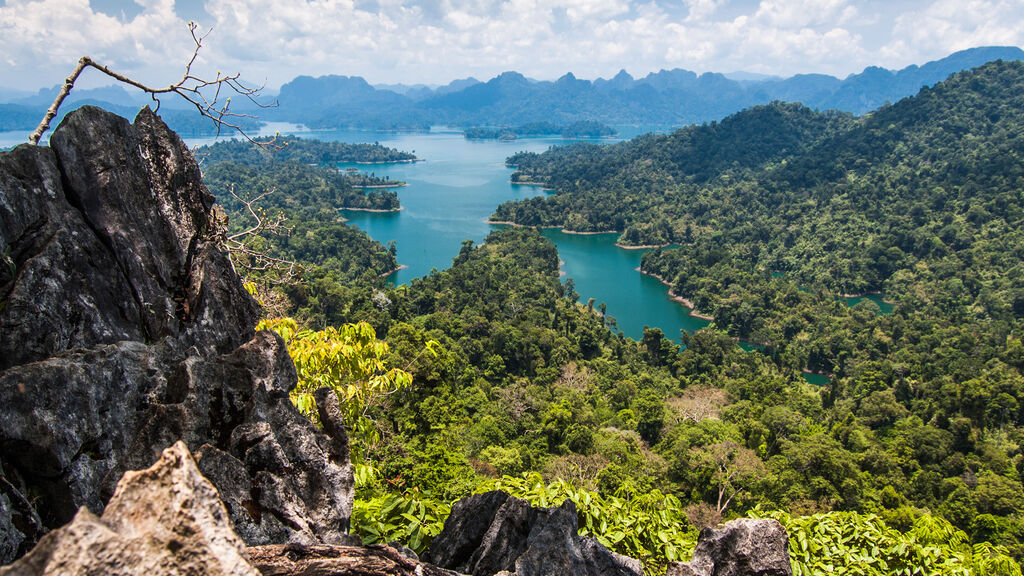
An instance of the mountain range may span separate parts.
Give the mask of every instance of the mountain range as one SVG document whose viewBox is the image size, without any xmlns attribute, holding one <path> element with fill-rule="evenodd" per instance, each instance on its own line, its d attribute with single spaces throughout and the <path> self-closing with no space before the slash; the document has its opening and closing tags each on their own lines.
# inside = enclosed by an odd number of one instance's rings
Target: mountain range
<svg viewBox="0 0 1024 576">
<path fill-rule="evenodd" d="M 359 76 L 299 76 L 280 87 L 277 108 L 257 110 L 262 120 L 302 123 L 312 128 L 427 129 L 433 125 L 506 127 L 541 121 L 565 124 L 581 120 L 597 121 L 612 125 L 635 125 L 670 127 L 716 121 L 745 108 L 778 100 L 801 103 L 818 110 L 838 110 L 860 115 L 942 81 L 955 73 L 996 60 L 1023 60 L 1024 51 L 1017 47 L 981 47 L 960 51 L 942 59 L 897 70 L 872 67 L 844 79 L 820 74 L 802 74 L 783 79 L 740 74 L 698 73 L 682 69 L 662 70 L 637 79 L 623 70 L 610 79 L 583 80 L 569 73 L 554 81 L 536 81 L 510 70 L 484 82 L 471 78 L 460 79 L 443 86 L 391 84 L 374 86 Z M 57 87 L 0 104 L 0 130 L 30 129 L 51 101 Z M 68 110 L 86 103 L 99 104 L 118 112 L 150 102 L 144 95 L 132 94 L 118 86 L 72 92 Z M 161 111 L 173 129 L 185 128 L 192 134 L 202 130 L 177 103 L 168 99 Z"/>
</svg>

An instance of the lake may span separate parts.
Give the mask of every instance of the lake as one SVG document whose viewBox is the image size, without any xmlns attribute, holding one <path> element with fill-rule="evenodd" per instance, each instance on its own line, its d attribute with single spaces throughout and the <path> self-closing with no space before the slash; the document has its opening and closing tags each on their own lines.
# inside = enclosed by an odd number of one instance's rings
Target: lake
<svg viewBox="0 0 1024 576">
<path fill-rule="evenodd" d="M 514 141 L 466 140 L 459 131 L 441 128 L 427 133 L 396 133 L 345 131 L 292 132 L 305 137 L 351 142 L 373 142 L 415 153 L 423 162 L 368 165 L 340 165 L 407 182 L 408 186 L 397 189 L 403 209 L 392 214 L 342 210 L 343 217 L 382 243 L 395 242 L 399 264 L 407 267 L 390 276 L 390 281 L 399 284 L 449 266 L 466 239 L 479 243 L 497 226 L 485 222 L 499 203 L 544 194 L 538 187 L 511 185 L 509 178 L 513 170 L 504 165 L 505 158 L 521 150 L 538 152 L 568 142 L 558 137 L 521 139 Z M 708 324 L 690 316 L 687 309 L 668 299 L 667 288 L 655 279 L 638 273 L 642 251 L 621 249 L 614 246 L 616 234 L 572 235 L 548 228 L 543 234 L 557 245 L 565 276 L 573 278 L 582 303 L 593 297 L 596 305 L 607 303 L 607 313 L 616 319 L 620 331 L 632 338 L 641 339 L 645 326 L 659 327 L 669 337 L 678 341 L 681 329 L 693 331 Z"/>
</svg>

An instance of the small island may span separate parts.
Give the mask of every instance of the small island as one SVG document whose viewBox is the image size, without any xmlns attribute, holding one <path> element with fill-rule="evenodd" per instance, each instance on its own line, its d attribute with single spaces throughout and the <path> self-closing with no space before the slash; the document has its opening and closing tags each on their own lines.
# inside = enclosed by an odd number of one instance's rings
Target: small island
<svg viewBox="0 0 1024 576">
<path fill-rule="evenodd" d="M 278 136 L 255 138 L 256 147 L 247 141 L 237 140 L 224 141 L 199 148 L 196 152 L 196 158 L 204 164 L 212 164 L 229 161 L 237 164 L 254 165 L 272 162 L 286 162 L 293 161 L 315 166 L 335 166 L 339 164 L 377 164 L 411 162 L 419 160 L 414 154 L 387 147 L 377 143 L 350 143 L 301 138 L 296 136 Z"/>
<path fill-rule="evenodd" d="M 616 136 L 616 131 L 612 128 L 597 121 L 577 121 L 565 126 L 561 126 L 548 122 L 536 122 L 524 124 L 516 127 L 476 127 L 468 128 L 463 132 L 466 139 L 485 139 L 511 141 L 521 137 L 560 136 L 564 138 L 602 138 Z"/>
</svg>

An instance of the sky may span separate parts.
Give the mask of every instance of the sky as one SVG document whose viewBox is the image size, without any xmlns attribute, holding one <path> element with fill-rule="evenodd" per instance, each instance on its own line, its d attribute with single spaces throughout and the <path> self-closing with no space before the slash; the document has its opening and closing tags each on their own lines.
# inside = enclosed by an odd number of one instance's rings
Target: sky
<svg viewBox="0 0 1024 576">
<path fill-rule="evenodd" d="M 193 20 L 207 32 L 194 72 L 205 77 L 227 72 L 272 89 L 298 75 L 356 75 L 372 83 L 439 84 L 471 76 L 484 80 L 513 69 L 535 79 L 550 80 L 571 72 L 579 78 L 610 78 L 623 68 L 636 78 L 661 69 L 682 68 L 699 72 L 746 72 L 782 76 L 800 73 L 826 73 L 842 78 L 872 65 L 896 69 L 941 58 L 957 50 L 984 45 L 1024 46 L 1024 0 L 510 0 L 0 0 L 0 88 L 30 90 L 59 84 L 84 54 L 115 70 L 152 85 L 167 85 L 180 77 L 194 47 L 186 23 Z M 82 78 L 82 86 L 106 85 L 111 82 L 94 71 Z"/>
</svg>

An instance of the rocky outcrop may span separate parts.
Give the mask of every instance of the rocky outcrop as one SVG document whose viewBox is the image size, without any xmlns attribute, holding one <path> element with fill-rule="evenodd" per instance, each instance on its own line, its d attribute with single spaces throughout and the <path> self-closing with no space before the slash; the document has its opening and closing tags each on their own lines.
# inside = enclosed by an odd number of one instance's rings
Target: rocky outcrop
<svg viewBox="0 0 1024 576">
<path fill-rule="evenodd" d="M 23 554 L 48 531 L 69 522 L 82 506 L 99 515 L 124 471 L 148 466 L 165 448 L 182 439 L 197 456 L 200 468 L 220 491 L 239 534 L 250 545 L 293 542 L 306 544 L 345 543 L 351 507 L 352 477 L 346 440 L 334 405 L 325 402 L 322 432 L 300 415 L 287 398 L 297 378 L 282 340 L 272 333 L 253 333 L 259 310 L 219 248 L 220 234 L 210 214 L 213 200 L 186 145 L 146 108 L 131 122 L 96 108 L 84 107 L 69 114 L 51 138 L 51 148 L 24 145 L 0 155 L 0 483 L 0 565 Z"/>
<path fill-rule="evenodd" d="M 434 540 L 424 560 L 442 567 L 475 576 L 490 576 L 502 572 L 524 576 L 538 576 L 554 574 L 577 576 L 640 576 L 643 572 L 640 561 L 613 553 L 595 539 L 578 535 L 578 520 L 575 506 L 570 499 L 557 508 L 533 508 L 527 502 L 497 491 L 465 497 L 454 505 L 442 531 Z"/>
<path fill-rule="evenodd" d="M 98 517 L 83 506 L 69 524 L 46 535 L 32 551 L 13 565 L 0 569 L 0 576 L 36 576 L 70 574 L 95 575 L 153 576 L 185 574 L 204 574 L 212 576 L 258 576 L 259 572 L 249 563 L 245 543 L 232 531 L 226 510 L 213 486 L 202 476 L 184 444 L 180 441 L 163 452 L 161 458 L 149 469 L 127 473 L 121 481 L 102 516 Z"/>
<path fill-rule="evenodd" d="M 726 523 L 721 529 L 705 528 L 700 534 L 690 563 L 670 563 L 666 576 L 791 576 L 792 570 L 788 552 L 788 533 L 778 521 L 766 519 L 738 519 Z"/>
<path fill-rule="evenodd" d="M 291 544 L 248 547 L 234 531 L 227 510 L 213 485 L 203 476 L 184 443 L 180 441 L 164 451 L 156 464 L 146 470 L 126 472 L 100 518 L 83 506 L 69 524 L 47 534 L 31 552 L 10 566 L 0 568 L 0 576 L 62 576 L 68 574 L 130 576 L 156 576 L 189 574 L 217 576 L 323 575 L 340 576 L 459 576 L 452 572 L 405 557 L 400 551 L 390 547 L 375 546 L 365 547 Z"/>
</svg>

